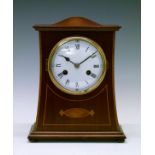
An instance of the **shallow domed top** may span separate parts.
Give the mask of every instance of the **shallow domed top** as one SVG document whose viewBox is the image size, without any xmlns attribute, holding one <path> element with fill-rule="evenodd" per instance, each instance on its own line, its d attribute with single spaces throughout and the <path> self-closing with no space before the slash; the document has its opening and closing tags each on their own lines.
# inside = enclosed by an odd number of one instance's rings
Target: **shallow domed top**
<svg viewBox="0 0 155 155">
<path fill-rule="evenodd" d="M 75 26 L 76 27 L 82 27 L 80 26 L 85 27 L 101 27 L 101 25 L 93 21 L 83 17 L 72 17 L 68 18 L 54 24 L 52 25 L 54 26 L 58 26 L 59 27 L 64 26 L 67 27 L 65 26 L 71 27 Z"/>
<path fill-rule="evenodd" d="M 120 26 L 116 25 L 102 25 L 95 22 L 86 18 L 82 17 L 72 17 L 65 19 L 61 21 L 57 22 L 53 24 L 41 24 L 32 26 L 37 30 L 42 31 L 57 29 L 77 29 L 75 30 L 82 29 L 98 29 L 102 30 L 100 29 L 107 31 L 114 31 L 120 29 Z"/>
</svg>

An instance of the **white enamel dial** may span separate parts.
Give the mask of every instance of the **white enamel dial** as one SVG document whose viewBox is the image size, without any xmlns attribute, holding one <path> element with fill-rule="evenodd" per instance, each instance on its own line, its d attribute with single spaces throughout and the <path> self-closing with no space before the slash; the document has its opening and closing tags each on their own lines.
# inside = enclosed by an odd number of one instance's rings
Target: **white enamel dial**
<svg viewBox="0 0 155 155">
<path fill-rule="evenodd" d="M 48 62 L 48 68 L 50 77 L 53 82 L 58 88 L 64 92 L 71 94 L 77 95 L 84 94 L 88 93 L 96 88 L 97 88 L 104 78 L 106 70 L 106 59 L 103 51 L 101 47 L 95 42 L 87 38 L 81 37 L 70 37 L 64 39 L 57 43 L 53 49 L 51 51 Z"/>
</svg>

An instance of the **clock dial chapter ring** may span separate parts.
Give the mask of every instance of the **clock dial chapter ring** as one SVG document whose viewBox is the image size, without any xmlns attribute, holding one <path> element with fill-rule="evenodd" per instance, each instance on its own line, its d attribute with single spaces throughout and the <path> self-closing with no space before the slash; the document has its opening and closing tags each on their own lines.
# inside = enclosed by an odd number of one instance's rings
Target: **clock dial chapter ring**
<svg viewBox="0 0 155 155">
<path fill-rule="evenodd" d="M 71 95 L 83 95 L 91 92 L 97 88 L 102 82 L 105 77 L 107 66 L 106 58 L 103 49 L 96 42 L 88 38 L 79 36 L 77 37 L 68 37 L 61 40 L 54 46 L 50 52 L 48 60 L 48 70 L 49 76 L 54 85 L 61 91 Z M 83 48 L 87 45 L 89 45 L 91 50 L 87 53 L 89 51 L 84 51 Z M 78 44 L 81 46 L 76 46 L 74 48 L 73 43 L 77 40 L 82 44 Z M 64 74 L 62 70 L 66 70 L 69 74 Z M 90 74 L 85 73 L 89 70 L 92 70 Z M 66 45 L 70 45 L 70 49 L 69 47 L 66 51 Z M 75 53 L 79 53 L 79 55 L 74 58 Z M 57 61 L 61 61 L 60 65 Z M 70 54 L 72 56 L 67 56 Z M 97 62 L 96 66 L 95 62 Z M 82 80 L 80 79 L 84 77 Z M 84 47 L 82 47 L 83 44 Z M 79 77 L 79 79 L 76 78 Z M 56 62 L 57 64 L 55 65 Z M 69 79 L 67 78 L 70 77 Z"/>
</svg>

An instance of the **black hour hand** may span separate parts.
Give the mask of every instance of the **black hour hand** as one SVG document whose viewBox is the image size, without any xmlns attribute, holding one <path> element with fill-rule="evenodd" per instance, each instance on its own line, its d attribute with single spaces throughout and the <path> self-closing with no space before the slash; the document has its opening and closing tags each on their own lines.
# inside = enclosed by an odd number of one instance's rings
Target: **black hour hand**
<svg viewBox="0 0 155 155">
<path fill-rule="evenodd" d="M 70 61 L 70 58 L 63 55 L 59 55 L 60 57 L 64 57 L 66 61 Z"/>
<path fill-rule="evenodd" d="M 70 58 L 63 55 L 58 55 L 61 57 L 65 58 L 65 60 L 71 63 L 75 66 L 76 66 L 76 62 L 75 64 L 74 62 L 70 60 Z"/>
</svg>

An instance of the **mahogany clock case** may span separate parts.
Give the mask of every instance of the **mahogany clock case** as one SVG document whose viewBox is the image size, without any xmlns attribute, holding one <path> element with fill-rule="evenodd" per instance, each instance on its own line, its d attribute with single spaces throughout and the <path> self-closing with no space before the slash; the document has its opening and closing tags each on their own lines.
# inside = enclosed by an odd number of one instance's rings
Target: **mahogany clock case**
<svg viewBox="0 0 155 155">
<path fill-rule="evenodd" d="M 28 138 L 31 141 L 54 140 L 69 140 L 78 141 L 76 140 L 85 141 L 122 141 L 126 138 L 118 122 L 116 110 L 115 98 L 114 79 L 114 59 L 115 37 L 115 31 L 119 30 L 121 26 L 109 25 L 101 25 L 87 19 L 79 17 L 73 17 L 58 23 L 51 25 L 35 25 L 34 27 L 39 33 L 40 55 L 40 87 L 38 108 L 37 117 L 35 124 L 33 125 Z M 83 95 L 73 95 L 67 94 L 59 90 L 52 82 L 49 76 L 47 68 L 47 63 L 51 49 L 62 39 L 68 37 L 73 37 L 75 36 L 80 36 L 92 39 L 100 45 L 104 51 L 106 57 L 107 63 L 107 69 L 105 77 L 102 83 L 93 91 L 87 94 Z"/>
</svg>

